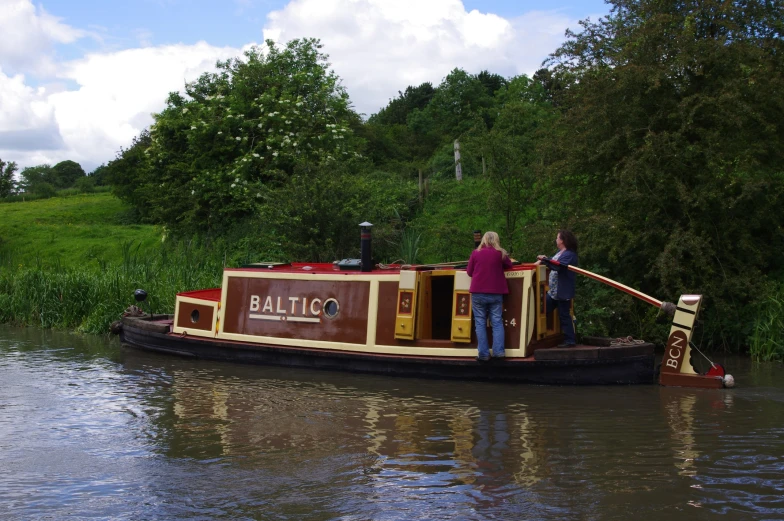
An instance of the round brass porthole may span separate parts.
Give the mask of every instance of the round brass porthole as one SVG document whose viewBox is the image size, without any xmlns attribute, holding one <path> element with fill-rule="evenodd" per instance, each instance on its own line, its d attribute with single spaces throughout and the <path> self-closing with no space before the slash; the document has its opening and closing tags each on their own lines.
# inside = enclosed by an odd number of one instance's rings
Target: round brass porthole
<svg viewBox="0 0 784 521">
<path fill-rule="evenodd" d="M 194 323 L 198 323 L 200 316 L 200 314 L 198 310 L 196 309 L 194 309 L 191 314 L 191 322 Z"/>
<path fill-rule="evenodd" d="M 338 315 L 339 311 L 339 304 L 337 300 L 333 298 L 325 300 L 323 307 L 323 313 L 325 317 L 330 319 L 334 318 Z"/>
</svg>

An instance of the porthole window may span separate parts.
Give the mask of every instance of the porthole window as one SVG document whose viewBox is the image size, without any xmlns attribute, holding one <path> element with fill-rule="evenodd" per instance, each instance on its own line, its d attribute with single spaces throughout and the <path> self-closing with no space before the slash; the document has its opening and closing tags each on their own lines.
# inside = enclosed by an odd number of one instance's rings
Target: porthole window
<svg viewBox="0 0 784 521">
<path fill-rule="evenodd" d="M 323 307 L 323 312 L 326 318 L 335 318 L 339 311 L 339 305 L 337 300 L 333 298 L 325 300 Z"/>
<path fill-rule="evenodd" d="M 200 314 L 198 310 L 196 309 L 194 309 L 191 314 L 191 319 L 192 323 L 197 323 L 199 322 Z"/>
</svg>

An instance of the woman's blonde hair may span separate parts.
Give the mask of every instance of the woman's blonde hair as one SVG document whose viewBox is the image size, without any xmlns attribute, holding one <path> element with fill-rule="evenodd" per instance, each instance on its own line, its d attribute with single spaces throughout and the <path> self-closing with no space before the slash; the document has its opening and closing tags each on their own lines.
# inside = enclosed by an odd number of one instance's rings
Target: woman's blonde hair
<svg viewBox="0 0 784 521">
<path fill-rule="evenodd" d="M 491 247 L 501 252 L 503 257 L 508 256 L 507 252 L 500 245 L 500 239 L 497 233 L 492 231 L 487 231 L 483 236 L 479 246 L 475 249 L 479 250 L 483 248 Z"/>
</svg>

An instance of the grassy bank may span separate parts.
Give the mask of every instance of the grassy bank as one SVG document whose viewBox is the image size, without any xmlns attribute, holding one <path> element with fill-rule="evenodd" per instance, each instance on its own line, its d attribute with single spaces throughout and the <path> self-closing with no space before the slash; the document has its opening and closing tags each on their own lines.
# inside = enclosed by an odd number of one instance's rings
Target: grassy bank
<svg viewBox="0 0 784 521">
<path fill-rule="evenodd" d="M 123 259 L 122 244 L 135 243 L 143 251 L 154 249 L 160 242 L 162 231 L 158 226 L 132 224 L 132 212 L 126 205 L 109 193 L 95 193 L 66 196 L 23 202 L 12 202 L 0 204 L 0 268 L 21 267 L 32 265 L 62 267 L 99 267 L 109 264 L 119 264 Z"/>
</svg>

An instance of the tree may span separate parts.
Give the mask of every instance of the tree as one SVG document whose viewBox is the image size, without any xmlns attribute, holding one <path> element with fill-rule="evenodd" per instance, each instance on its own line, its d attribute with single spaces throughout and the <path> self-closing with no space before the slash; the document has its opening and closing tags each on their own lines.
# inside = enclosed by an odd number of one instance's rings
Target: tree
<svg viewBox="0 0 784 521">
<path fill-rule="evenodd" d="M 108 170 L 106 165 L 102 164 L 94 169 L 88 176 L 93 180 L 95 186 L 106 186 L 109 184 L 108 175 Z"/>
<path fill-rule="evenodd" d="M 58 188 L 71 188 L 79 178 L 86 176 L 86 174 L 82 167 L 77 163 L 71 160 L 67 160 L 56 164 L 51 169 L 50 176 L 51 174 L 51 183 Z"/>
<path fill-rule="evenodd" d="M 0 159 L 0 197 L 6 197 L 16 192 L 16 182 L 14 178 L 14 174 L 17 170 L 17 164 L 14 162 L 5 162 Z"/>
<path fill-rule="evenodd" d="M 408 124 L 414 130 L 420 133 L 436 133 L 442 137 L 442 141 L 451 142 L 462 134 L 476 126 L 478 120 L 484 119 L 488 126 L 492 126 L 492 115 L 489 109 L 493 106 L 492 97 L 485 86 L 476 76 L 469 74 L 461 69 L 455 69 L 449 73 L 436 90 L 432 98 L 425 108 L 421 110 L 414 110 L 408 118 Z"/>
<path fill-rule="evenodd" d="M 784 79 L 784 43 L 780 36 L 784 21 L 782 2 L 699 0 L 676 2 L 611 0 L 611 13 L 597 22 L 583 21 L 581 32 L 568 33 L 569 39 L 548 61 L 555 84 L 561 87 L 557 97 L 563 116 L 553 132 L 553 147 L 546 151 L 553 219 L 573 223 L 582 231 L 585 257 L 609 266 L 620 279 L 668 299 L 689 291 L 707 294 L 707 339 L 735 345 L 742 341 L 752 308 L 748 304 L 765 293 L 771 279 L 781 278 L 784 262 L 778 254 L 784 244 L 780 203 L 784 190 Z"/>
<path fill-rule="evenodd" d="M 512 79 L 497 91 L 496 97 L 500 106 L 498 116 L 492 129 L 486 129 L 468 141 L 467 151 L 485 158 L 488 184 L 488 207 L 502 214 L 505 225 L 504 236 L 510 250 L 518 251 L 521 246 L 520 224 L 535 219 L 534 201 L 541 196 L 536 187 L 540 170 L 539 146 L 545 135 L 544 131 L 552 125 L 557 116 L 550 103 L 544 100 L 541 86 L 522 75 Z"/>
<path fill-rule="evenodd" d="M 206 229 L 231 223 L 255 212 L 266 191 L 292 174 L 297 163 L 339 161 L 356 155 L 360 144 L 351 130 L 358 118 L 350 108 L 348 96 L 320 50 L 322 45 L 315 38 L 289 41 L 282 49 L 269 40 L 264 49 L 254 47 L 245 52 L 244 57 L 217 63 L 218 73 L 203 74 L 197 81 L 186 85 L 185 94 L 170 93 L 165 110 L 156 116 L 149 133 L 149 143 L 143 148 L 123 155 L 115 161 L 133 160 L 141 166 L 110 165 L 122 185 L 115 185 L 116 193 L 144 210 L 153 219 L 176 228 Z"/>
<path fill-rule="evenodd" d="M 27 193 L 35 193 L 37 188 L 44 183 L 51 185 L 53 185 L 53 178 L 50 165 L 45 164 L 36 166 L 24 168 L 20 175 L 21 179 L 20 184 L 20 188 Z"/>
<path fill-rule="evenodd" d="M 431 83 L 425 82 L 416 87 L 408 86 L 404 92 L 398 92 L 399 96 L 391 100 L 388 105 L 369 118 L 369 122 L 382 125 L 406 125 L 409 114 L 415 109 L 421 110 L 425 108 L 430 101 L 435 91 Z"/>
</svg>

